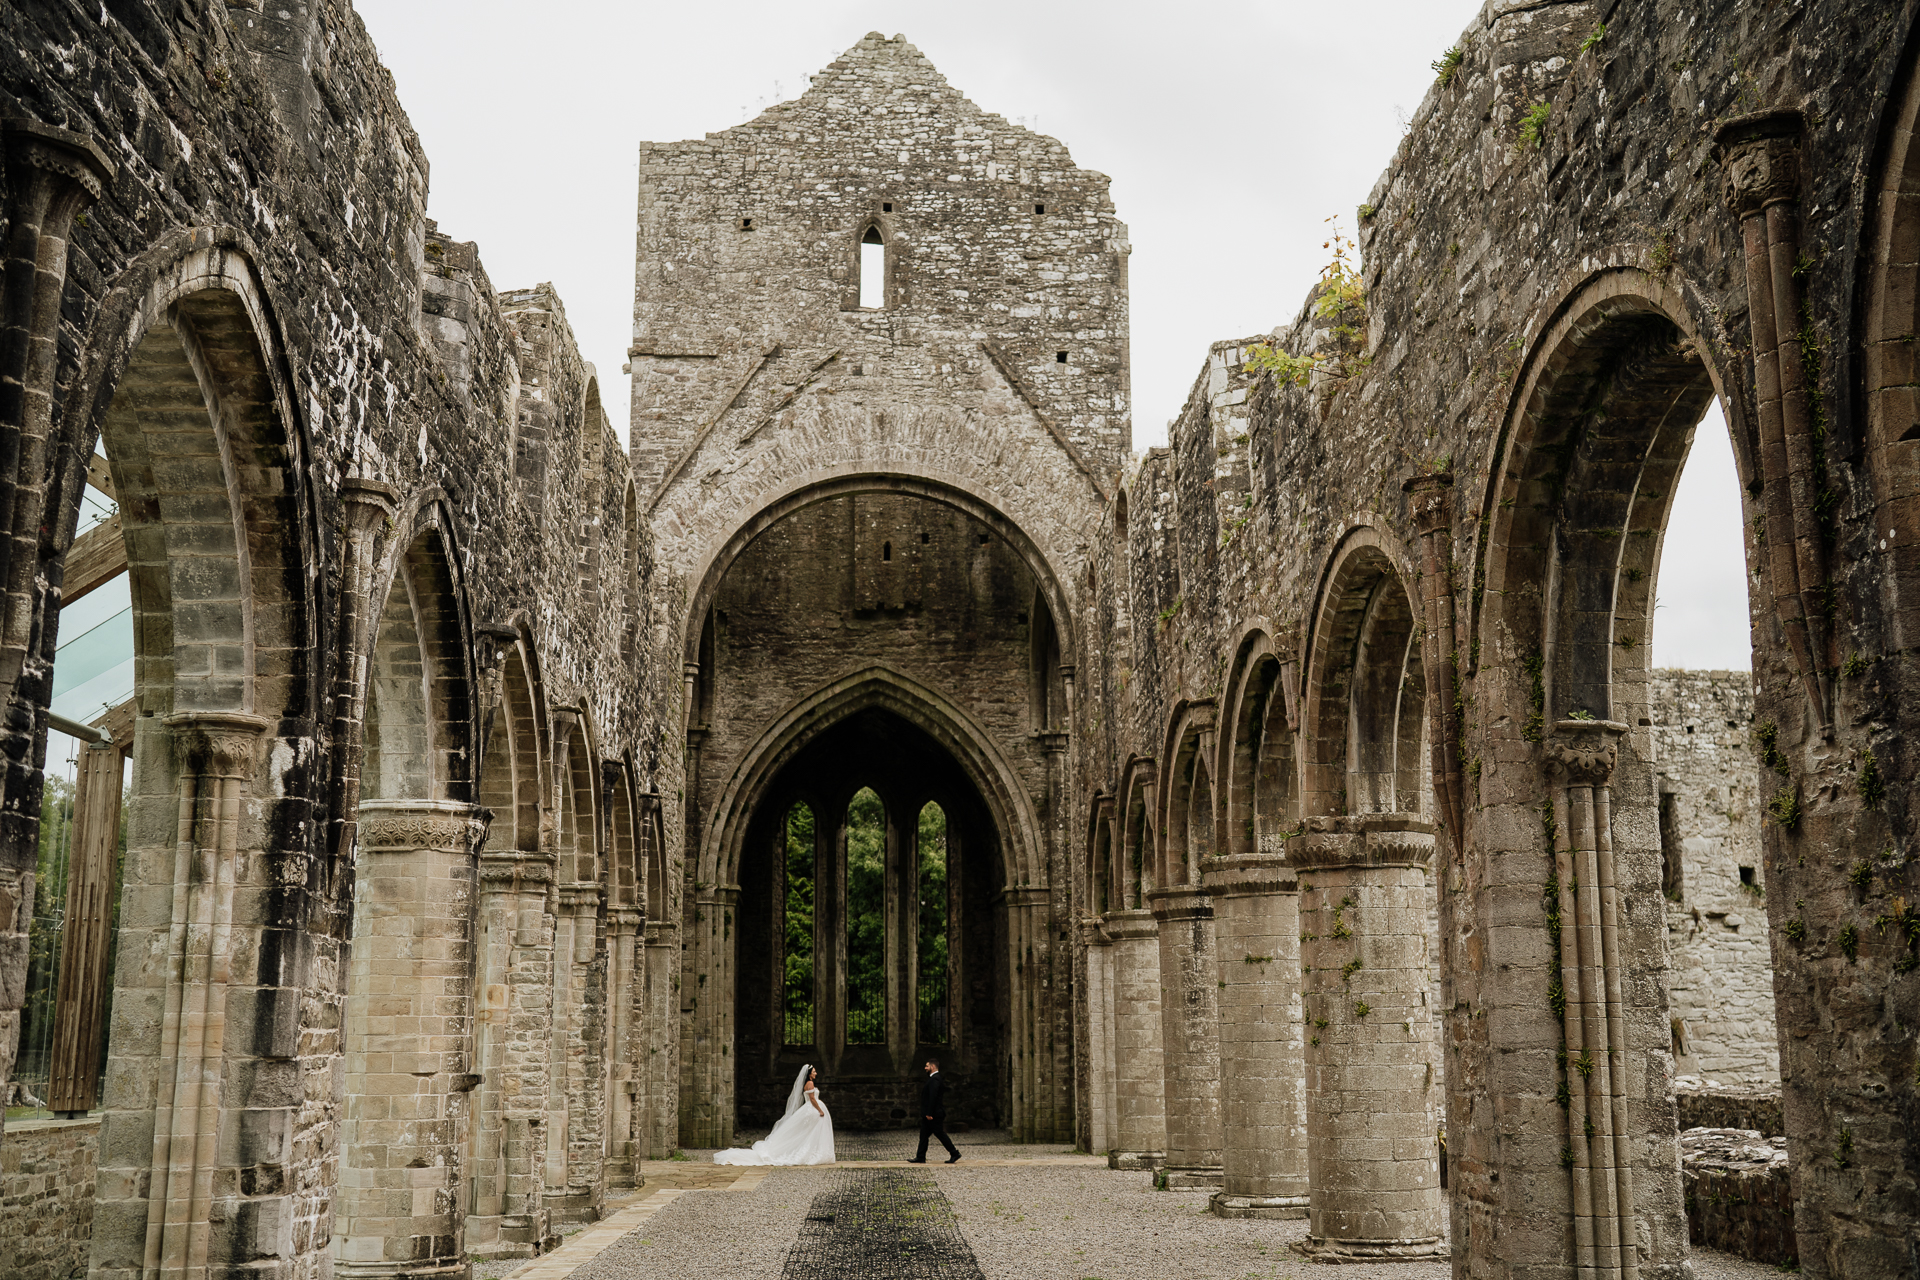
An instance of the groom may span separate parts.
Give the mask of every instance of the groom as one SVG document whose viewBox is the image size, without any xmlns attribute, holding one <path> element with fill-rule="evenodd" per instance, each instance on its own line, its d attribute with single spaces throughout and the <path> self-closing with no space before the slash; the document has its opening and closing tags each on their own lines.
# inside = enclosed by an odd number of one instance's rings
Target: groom
<svg viewBox="0 0 1920 1280">
<path fill-rule="evenodd" d="M 925 1164 L 930 1136 L 937 1136 L 951 1157 L 944 1163 L 952 1164 L 960 1159 L 960 1154 L 945 1131 L 944 1083 L 937 1061 L 929 1059 L 923 1064 L 928 1076 L 922 1087 L 922 1118 L 918 1153 L 909 1163 Z"/>
</svg>

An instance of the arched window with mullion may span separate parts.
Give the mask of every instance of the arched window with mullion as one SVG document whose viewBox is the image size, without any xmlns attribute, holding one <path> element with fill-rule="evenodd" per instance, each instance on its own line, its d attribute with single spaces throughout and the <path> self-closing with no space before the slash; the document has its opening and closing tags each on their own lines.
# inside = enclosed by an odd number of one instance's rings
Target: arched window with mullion
<svg viewBox="0 0 1920 1280">
<path fill-rule="evenodd" d="M 786 1046 L 811 1047 L 815 1044 L 815 939 L 816 825 L 812 808 L 802 801 L 791 806 L 782 825 L 783 950 L 782 955 L 782 1041 Z"/>
<path fill-rule="evenodd" d="M 917 824 L 918 874 L 917 986 L 918 1038 L 923 1045 L 948 1043 L 950 970 L 949 927 L 949 842 L 947 816 L 940 805 L 929 801 L 920 811 Z"/>
<path fill-rule="evenodd" d="M 886 873 L 888 854 L 888 821 L 884 802 L 871 788 L 862 788 L 849 802 L 846 818 L 845 862 L 847 971 L 845 975 L 846 1045 L 884 1045 L 887 1041 L 887 950 Z"/>
</svg>

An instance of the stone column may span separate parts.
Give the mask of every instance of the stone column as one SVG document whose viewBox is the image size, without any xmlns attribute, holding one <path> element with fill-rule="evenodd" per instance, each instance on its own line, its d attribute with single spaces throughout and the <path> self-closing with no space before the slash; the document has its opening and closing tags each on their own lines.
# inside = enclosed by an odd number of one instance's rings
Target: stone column
<svg viewBox="0 0 1920 1280">
<path fill-rule="evenodd" d="M 353 942 L 345 1039 L 347 1089 L 339 1203 L 334 1220 L 335 1276 L 375 1278 L 465 1277 L 471 1269 L 464 1248 L 465 1205 L 460 1202 L 470 1035 L 470 929 L 475 848 L 484 838 L 484 822 L 469 803 L 425 800 L 369 801 L 360 806 Z"/>
<path fill-rule="evenodd" d="M 1013 989 L 1006 1050 L 1011 1066 L 1011 1126 L 1015 1142 L 1047 1141 L 1042 1098 L 1042 1022 L 1045 1005 L 1043 973 L 1046 960 L 1046 926 L 1050 910 L 1050 893 L 1044 888 L 1008 888 L 1005 893 L 1009 955 L 1008 965 Z"/>
<path fill-rule="evenodd" d="M 1115 1013 L 1112 981 L 1113 955 L 1111 943 L 1097 919 L 1085 919 L 1080 922 L 1080 940 L 1086 957 L 1087 1075 L 1089 1126 L 1088 1149 L 1097 1155 L 1111 1151 L 1115 1144 L 1113 1026 Z"/>
<path fill-rule="evenodd" d="M 606 970 L 600 946 L 601 887 L 592 881 L 559 885 L 556 924 L 552 1090 L 549 1110 L 547 1200 L 562 1222 L 597 1221 L 603 1193 L 605 1019 L 607 1010 Z"/>
<path fill-rule="evenodd" d="M 474 1111 L 467 1230 L 468 1253 L 478 1257 L 532 1257 L 558 1241 L 545 1200 L 544 1164 L 552 1022 L 554 920 L 547 907 L 556 871 L 554 855 L 498 848 L 480 857 L 475 976 L 474 1070 L 481 1078 Z"/>
<path fill-rule="evenodd" d="M 1158 928 L 1159 972 L 1164 996 L 1162 1007 L 1164 1064 L 1166 1153 L 1158 1184 L 1168 1189 L 1218 1189 L 1222 1184 L 1224 1139 L 1222 1130 L 1218 991 L 1219 975 L 1213 904 L 1204 890 L 1194 885 L 1152 891 L 1146 896 Z"/>
<path fill-rule="evenodd" d="M 30 694 L 34 714 L 17 716 L 0 739 L 11 739 L 1 753 L 0 802 L 0 1090 L 10 1079 L 18 1044 L 34 890 L 43 772 L 34 743 L 51 690 L 51 661 L 37 662 L 31 691 L 17 688 L 33 641 L 29 624 L 32 620 L 44 491 L 44 451 L 51 424 L 60 311 L 68 266 L 68 236 L 74 217 L 99 196 L 116 171 L 104 151 L 89 137 L 22 119 L 0 121 L 7 173 L 6 238 L 0 246 L 0 570 L 5 626 L 0 632 L 0 706 Z M 24 524 L 32 537 L 17 542 L 11 532 Z"/>
<path fill-rule="evenodd" d="M 1799 110 L 1763 110 L 1721 124 L 1714 139 L 1726 173 L 1726 199 L 1740 221 L 1747 281 L 1749 330 L 1752 351 L 1765 535 L 1761 543 L 1777 616 L 1824 735 L 1830 724 L 1825 593 L 1828 589 L 1825 542 L 1819 519 L 1815 451 L 1825 446 L 1814 438 L 1814 418 L 1802 353 L 1797 204 L 1800 184 L 1799 150 L 1805 122 Z"/>
<path fill-rule="evenodd" d="M 1621 915 L 1611 827 L 1611 777 L 1625 725 L 1617 722 L 1561 720 L 1546 744 L 1545 763 L 1553 818 L 1557 931 L 1561 983 L 1556 1002 L 1562 1008 L 1568 1130 L 1568 1169 L 1572 1184 L 1575 1260 L 1582 1275 L 1611 1274 L 1631 1279 L 1639 1274 L 1631 1133 L 1628 1124 L 1625 969 L 1620 926 Z"/>
<path fill-rule="evenodd" d="M 188 1278 L 237 1254 L 292 1260 L 297 1250 L 290 1190 L 284 1185 L 300 1089 L 267 1062 L 293 1058 L 300 1038 L 298 988 L 254 986 L 234 966 L 258 955 L 274 891 L 262 871 L 266 831 L 247 803 L 267 720 L 237 713 L 182 713 L 166 718 L 167 733 L 137 733 L 138 778 L 165 779 L 178 767 L 173 795 L 144 796 L 136 804 L 144 824 L 128 860 L 113 1018 L 118 1031 L 109 1065 L 91 1260 L 95 1274 Z M 252 1015 L 229 1044 L 228 1017 L 238 1006 Z M 171 849 L 155 799 L 175 808 Z"/>
<path fill-rule="evenodd" d="M 1111 941 L 1113 1005 L 1112 1039 L 1115 1082 L 1115 1133 L 1108 1156 L 1110 1169 L 1158 1169 L 1166 1160 L 1162 990 L 1159 978 L 1159 931 L 1150 910 L 1110 911 L 1105 918 L 1104 932 Z"/>
<path fill-rule="evenodd" d="M 1446 1258 L 1431 1090 L 1435 1085 L 1433 1015 L 1429 1002 L 1427 870 L 1435 849 L 1431 829 L 1409 814 L 1310 819 L 1298 854 L 1307 1077 L 1310 1226 L 1308 1238 L 1293 1247 L 1312 1258 L 1334 1261 Z"/>
<path fill-rule="evenodd" d="M 642 1083 L 637 1060 L 643 1041 L 636 1029 L 644 1018 L 644 962 L 639 941 L 645 917 L 638 909 L 618 908 L 609 911 L 607 924 L 609 981 L 608 1056 L 610 1061 L 608 1109 L 610 1113 L 606 1186 L 624 1189 L 640 1185 L 642 1150 L 640 1094 Z"/>
<path fill-rule="evenodd" d="M 1299 899 L 1295 870 L 1280 856 L 1255 854 L 1215 859 L 1203 874 L 1203 886 L 1213 901 L 1219 953 L 1219 1034 L 1224 1146 L 1222 1189 L 1210 1199 L 1209 1210 L 1221 1217 L 1304 1218 L 1308 1207 L 1307 1154 L 1299 948 Z"/>
<path fill-rule="evenodd" d="M 739 893 L 738 886 L 710 886 L 695 888 L 687 971 L 682 974 L 682 1007 L 688 1008 L 682 1050 L 680 1144 L 692 1147 L 726 1147 L 732 1144 L 735 1121 L 734 1092 L 732 956 L 734 942 L 728 923 Z"/>
<path fill-rule="evenodd" d="M 645 982 L 642 1044 L 637 1050 L 644 1083 L 644 1110 L 640 1159 L 666 1159 L 678 1135 L 679 1031 L 679 988 L 681 959 L 680 928 L 676 921 L 648 922 L 645 935 Z"/>
</svg>

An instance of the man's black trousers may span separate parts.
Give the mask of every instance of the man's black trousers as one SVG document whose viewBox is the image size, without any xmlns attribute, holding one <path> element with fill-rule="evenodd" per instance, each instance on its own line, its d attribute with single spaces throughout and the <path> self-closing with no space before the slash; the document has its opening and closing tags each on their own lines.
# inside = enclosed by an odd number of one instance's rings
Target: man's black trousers
<svg viewBox="0 0 1920 1280">
<path fill-rule="evenodd" d="M 930 1137 L 936 1136 L 952 1157 L 957 1158 L 959 1154 L 945 1130 L 945 1116 L 941 1115 L 931 1119 L 923 1117 L 920 1132 L 919 1146 L 916 1160 L 922 1161 L 926 1159 Z"/>
</svg>

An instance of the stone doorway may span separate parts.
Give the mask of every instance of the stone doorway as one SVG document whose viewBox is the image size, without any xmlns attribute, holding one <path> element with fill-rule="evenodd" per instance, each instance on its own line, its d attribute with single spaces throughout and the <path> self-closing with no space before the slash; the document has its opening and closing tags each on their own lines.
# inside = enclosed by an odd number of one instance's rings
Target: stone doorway
<svg viewBox="0 0 1920 1280">
<path fill-rule="evenodd" d="M 776 777 L 753 814 L 740 871 L 736 1005 L 737 1123 L 741 1129 L 765 1128 L 778 1119 L 793 1078 L 804 1063 L 818 1065 L 838 1125 L 849 1128 L 909 1127 L 915 1123 L 920 1063 L 938 1057 L 949 1080 L 951 1119 L 975 1128 L 1001 1124 L 1005 1089 L 1000 1042 L 1006 1012 L 997 941 L 1005 932 L 998 872 L 1000 838 L 988 810 L 959 764 L 931 735 L 898 712 L 867 707 L 822 729 Z"/>
</svg>

